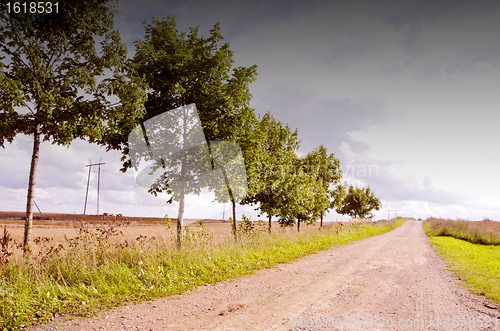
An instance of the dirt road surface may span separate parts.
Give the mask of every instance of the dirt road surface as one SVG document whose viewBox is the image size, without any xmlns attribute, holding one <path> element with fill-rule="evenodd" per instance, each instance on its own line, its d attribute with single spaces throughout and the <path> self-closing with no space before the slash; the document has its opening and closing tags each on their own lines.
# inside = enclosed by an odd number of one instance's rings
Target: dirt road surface
<svg viewBox="0 0 500 331">
<path fill-rule="evenodd" d="M 251 275 L 199 288 L 181 295 L 141 304 L 119 307 L 91 319 L 59 320 L 47 325 L 32 328 L 32 330 L 334 330 L 364 329 L 369 330 L 500 330 L 500 316 L 497 304 L 469 293 L 457 284 L 428 243 L 420 221 L 407 221 L 399 228 L 386 234 L 370 238 L 308 256 L 289 264 L 282 264 L 274 268 L 259 271 Z"/>
</svg>

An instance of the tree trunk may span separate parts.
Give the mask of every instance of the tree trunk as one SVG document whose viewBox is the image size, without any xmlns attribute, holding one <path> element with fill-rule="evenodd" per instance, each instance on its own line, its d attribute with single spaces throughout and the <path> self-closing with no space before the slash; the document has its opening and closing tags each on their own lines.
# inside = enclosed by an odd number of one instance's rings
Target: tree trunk
<svg viewBox="0 0 500 331">
<path fill-rule="evenodd" d="M 238 239 L 237 232 L 236 215 L 236 203 L 234 199 L 231 194 L 232 207 L 233 215 L 233 232 L 235 241 L 236 243 Z"/>
<path fill-rule="evenodd" d="M 300 232 L 300 218 L 298 218 L 297 223 L 297 231 Z"/>
<path fill-rule="evenodd" d="M 320 228 L 323 228 L 323 211 L 321 211 L 320 226 Z"/>
<path fill-rule="evenodd" d="M 268 232 L 271 233 L 271 222 L 272 216 L 270 213 L 268 216 Z"/>
<path fill-rule="evenodd" d="M 187 155 L 183 155 L 181 162 L 181 174 L 179 182 L 180 182 L 179 197 L 179 204 L 177 224 L 176 228 L 177 230 L 177 239 L 176 243 L 179 250 L 182 245 L 183 220 L 185 204 L 185 184 L 184 182 L 186 174 L 187 161 L 186 159 Z M 185 146 L 187 138 L 187 128 L 188 114 L 186 110 L 184 110 L 183 115 L 183 147 Z"/>
<path fill-rule="evenodd" d="M 39 158 L 40 136 L 40 126 L 38 123 L 35 129 L 34 136 L 33 149 L 30 172 L 28 188 L 27 202 L 25 222 L 24 239 L 23 247 L 24 255 L 30 257 L 32 248 L 31 245 L 31 237 L 33 218 L 33 210 L 35 187 L 36 171 Z"/>
<path fill-rule="evenodd" d="M 182 240 L 183 222 L 183 218 L 185 202 L 185 195 L 184 186 L 181 186 L 179 194 L 180 194 L 179 205 L 178 213 L 177 228 L 176 226 L 177 232 L 177 239 L 176 244 L 177 242 L 177 248 L 180 249 L 182 244 Z"/>
</svg>

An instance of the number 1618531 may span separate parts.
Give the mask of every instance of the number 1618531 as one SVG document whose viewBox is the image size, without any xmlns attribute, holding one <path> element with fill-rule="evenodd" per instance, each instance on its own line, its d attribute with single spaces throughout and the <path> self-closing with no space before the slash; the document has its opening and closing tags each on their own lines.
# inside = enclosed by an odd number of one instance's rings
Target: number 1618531
<svg viewBox="0 0 500 331">
<path fill-rule="evenodd" d="M 5 5 L 7 5 L 7 11 L 9 14 L 13 13 L 17 14 L 22 13 L 26 14 L 28 13 L 35 14 L 37 13 L 42 14 L 44 13 L 49 14 L 53 12 L 58 14 L 58 2 L 22 2 L 24 3 L 16 2 L 13 3 L 9 2 Z"/>
</svg>

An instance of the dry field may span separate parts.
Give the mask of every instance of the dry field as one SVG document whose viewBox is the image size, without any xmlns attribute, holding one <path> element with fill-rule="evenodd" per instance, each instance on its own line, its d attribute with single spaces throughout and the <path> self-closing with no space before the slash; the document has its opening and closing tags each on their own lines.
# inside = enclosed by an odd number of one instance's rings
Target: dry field
<svg viewBox="0 0 500 331">
<path fill-rule="evenodd" d="M 66 214 L 44 213 L 45 219 L 44 221 L 39 213 L 35 213 L 33 224 L 32 238 L 51 238 L 50 244 L 59 243 L 66 243 L 65 235 L 68 238 L 73 238 L 78 235 L 80 227 L 90 228 L 90 229 L 114 227 L 115 229 L 123 234 L 123 240 L 133 241 L 139 236 L 153 237 L 157 240 L 169 240 L 173 238 L 176 223 L 176 219 L 171 219 L 171 226 L 170 230 L 166 227 L 165 219 L 161 218 L 152 218 L 132 217 L 111 215 L 105 216 Z M 15 241 L 22 242 L 24 230 L 24 212 L 0 212 L 0 227 L 3 229 L 5 225 L 7 230 Z M 229 221 L 215 220 L 203 220 L 203 226 L 211 232 L 216 241 L 225 239 L 232 236 L 231 231 L 231 225 Z M 190 231 L 200 231 L 200 219 L 188 219 L 184 221 Z M 273 231 L 296 231 L 296 227 L 281 228 L 278 223 L 272 222 Z M 307 232 L 319 229 L 319 224 L 313 225 L 309 225 L 301 224 L 301 232 Z M 325 228 L 334 225 L 330 223 L 324 223 Z M 258 226 L 257 222 L 253 223 Z M 267 230 L 267 222 L 265 226 Z"/>
<path fill-rule="evenodd" d="M 500 223 L 492 220 L 485 220 L 478 222 L 474 221 L 456 220 L 430 218 L 424 221 L 426 230 L 430 236 L 449 236 L 468 241 L 474 244 L 493 245 L 500 245 Z"/>
</svg>

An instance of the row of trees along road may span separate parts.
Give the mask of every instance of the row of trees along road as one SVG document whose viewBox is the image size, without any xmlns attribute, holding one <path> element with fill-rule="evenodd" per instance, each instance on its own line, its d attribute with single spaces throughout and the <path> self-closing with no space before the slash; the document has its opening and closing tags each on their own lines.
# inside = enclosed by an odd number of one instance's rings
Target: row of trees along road
<svg viewBox="0 0 500 331">
<path fill-rule="evenodd" d="M 127 139 L 132 129 L 139 124 L 171 109 L 195 103 L 207 141 L 232 141 L 239 145 L 243 154 L 248 184 L 247 196 L 240 203 L 256 205 L 260 212 L 268 216 L 270 232 L 272 216 L 278 217 L 282 225 L 310 223 L 320 220 L 329 209 L 336 208 L 337 212 L 350 214 L 358 195 L 351 200 L 345 186 L 340 184 L 341 174 L 339 161 L 322 146 L 303 157 L 298 157 L 296 152 L 300 144 L 297 133 L 268 114 L 258 118 L 249 106 L 250 98 L 249 85 L 257 77 L 257 66 L 233 68 L 233 54 L 227 43 L 220 45 L 223 38 L 217 23 L 211 31 L 209 38 L 199 37 L 197 28 L 191 29 L 189 34 L 177 31 L 175 19 L 152 20 L 151 24 L 145 24 L 145 36 L 135 42 L 136 50 L 134 59 L 126 59 L 127 50 L 113 24 L 116 7 L 107 0 L 66 0 L 57 13 L 8 13 L 5 2 L 0 3 L 0 45 L 2 53 L 0 68 L 0 145 L 13 140 L 19 133 L 33 136 L 33 151 L 29 178 L 25 224 L 24 248 L 27 255 L 31 253 L 31 235 L 36 172 L 41 141 L 50 141 L 55 144 L 68 145 L 77 138 L 123 152 L 123 173 L 132 167 Z M 181 244 L 185 193 L 199 193 L 200 186 L 183 188 L 179 194 L 171 196 L 168 202 L 179 201 L 177 240 Z M 161 192 L 171 193 L 167 177 L 165 181 L 151 186 L 149 192 L 155 195 Z M 236 202 L 230 193 L 234 220 L 236 220 Z M 354 214 L 361 217 L 368 215 L 358 208 Z M 215 196 L 218 201 L 225 202 L 226 196 Z M 232 232 L 237 240 L 236 221 Z M 380 208 L 380 203 L 371 205 L 367 208 Z M 99 52 L 96 48 L 96 40 L 100 42 Z M 372 194 L 373 201 L 379 200 Z M 343 201 L 351 201 L 347 206 Z"/>
</svg>

